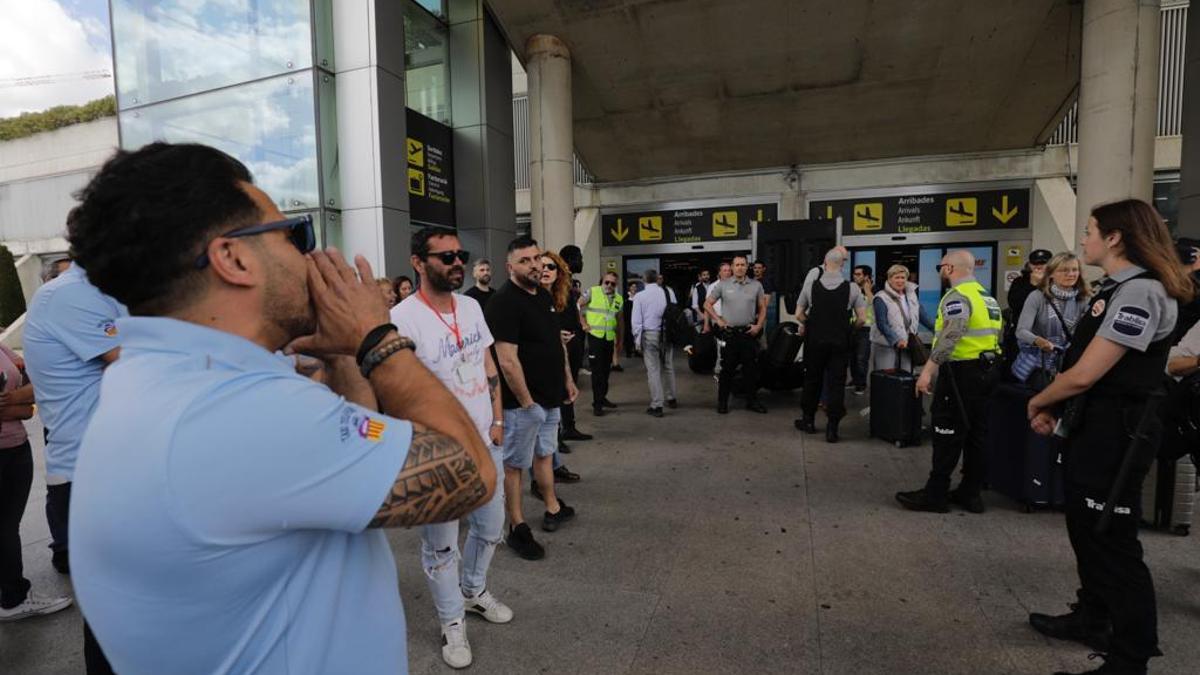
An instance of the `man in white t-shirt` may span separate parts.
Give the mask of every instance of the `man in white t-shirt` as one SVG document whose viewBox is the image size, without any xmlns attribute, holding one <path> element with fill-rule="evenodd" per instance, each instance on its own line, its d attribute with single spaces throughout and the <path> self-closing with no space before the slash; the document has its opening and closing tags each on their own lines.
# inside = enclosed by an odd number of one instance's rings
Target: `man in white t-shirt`
<svg viewBox="0 0 1200 675">
<path fill-rule="evenodd" d="M 493 340 L 479 303 L 470 297 L 452 292 L 462 287 L 469 254 L 461 249 L 458 236 L 443 229 L 427 227 L 412 235 L 411 262 L 420 279 L 419 289 L 391 310 L 390 317 L 401 333 L 415 341 L 417 358 L 439 379 L 462 404 L 490 448 L 497 472 L 502 472 L 503 418 L 498 370 L 490 350 Z M 460 561 L 458 548 L 459 526 L 457 521 L 422 526 L 422 563 L 441 624 L 443 640 L 442 657 L 452 668 L 466 668 L 473 659 L 465 628 L 465 610 L 473 611 L 493 623 L 508 623 L 514 613 L 486 590 L 487 573 L 497 544 L 501 541 L 504 518 L 504 488 L 498 483 L 496 493 L 490 501 L 467 516 L 469 530 Z"/>
</svg>

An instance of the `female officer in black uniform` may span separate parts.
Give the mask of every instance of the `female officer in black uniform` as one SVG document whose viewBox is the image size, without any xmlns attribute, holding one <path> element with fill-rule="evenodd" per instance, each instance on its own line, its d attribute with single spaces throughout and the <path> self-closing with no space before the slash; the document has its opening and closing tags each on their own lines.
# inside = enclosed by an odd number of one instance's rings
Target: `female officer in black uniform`
<svg viewBox="0 0 1200 675">
<path fill-rule="evenodd" d="M 1031 625 L 1051 637 L 1080 641 L 1108 654 L 1103 666 L 1091 672 L 1144 674 L 1148 658 L 1162 654 L 1158 649 L 1154 588 L 1138 537 L 1141 486 L 1161 434 L 1156 415 L 1142 416 L 1151 394 L 1160 389 L 1179 302 L 1190 300 L 1193 288 L 1178 266 L 1166 226 L 1151 206 L 1139 200 L 1126 200 L 1094 208 L 1083 243 L 1084 262 L 1102 267 L 1106 275 L 1088 310 L 1080 317 L 1060 377 L 1028 403 L 1031 425 L 1038 433 L 1065 435 L 1066 522 L 1080 577 L 1078 601 L 1065 616 L 1030 614 Z M 1105 532 L 1095 532 L 1119 469 L 1138 423 L 1147 437 L 1121 489 Z M 1067 410 L 1060 422 L 1058 411 Z"/>
</svg>

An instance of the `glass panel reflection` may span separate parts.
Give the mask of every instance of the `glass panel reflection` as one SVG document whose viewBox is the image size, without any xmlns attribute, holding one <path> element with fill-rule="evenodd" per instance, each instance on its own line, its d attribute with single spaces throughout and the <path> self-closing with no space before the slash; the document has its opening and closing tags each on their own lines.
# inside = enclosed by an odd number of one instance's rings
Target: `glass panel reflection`
<svg viewBox="0 0 1200 675">
<path fill-rule="evenodd" d="M 444 19 L 446 16 L 444 0 L 415 0 L 418 4 L 433 14 Z"/>
<path fill-rule="evenodd" d="M 141 105 L 313 66 L 309 0 L 114 0 L 111 4 L 119 104 L 121 108 Z"/>
<path fill-rule="evenodd" d="M 136 148 L 155 140 L 202 143 L 216 147 L 238 158 L 250 169 L 258 186 L 268 193 L 284 212 L 320 208 L 313 70 L 229 88 L 123 112 L 119 117 L 123 148 Z"/>
<path fill-rule="evenodd" d="M 412 2 L 405 2 L 405 53 L 407 107 L 444 124 L 450 124 L 449 88 L 448 28 Z"/>
</svg>

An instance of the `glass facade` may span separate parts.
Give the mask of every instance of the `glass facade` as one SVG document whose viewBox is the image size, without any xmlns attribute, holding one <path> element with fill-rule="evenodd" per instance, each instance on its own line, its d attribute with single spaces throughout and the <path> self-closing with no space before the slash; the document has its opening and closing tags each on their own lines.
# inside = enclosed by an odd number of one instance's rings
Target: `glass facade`
<svg viewBox="0 0 1200 675">
<path fill-rule="evenodd" d="M 132 149 L 154 141 L 203 143 L 221 149 L 245 163 L 259 184 L 285 213 L 313 212 L 322 242 L 340 240 L 339 179 L 337 159 L 336 84 L 333 73 L 332 0 L 115 0 L 111 3 L 121 146 Z"/>
<path fill-rule="evenodd" d="M 406 103 L 408 107 L 428 117 L 444 124 L 450 124 L 449 53 L 449 31 L 443 20 L 427 11 L 428 6 L 442 4 L 437 2 L 405 0 L 404 11 L 405 35 Z"/>
</svg>

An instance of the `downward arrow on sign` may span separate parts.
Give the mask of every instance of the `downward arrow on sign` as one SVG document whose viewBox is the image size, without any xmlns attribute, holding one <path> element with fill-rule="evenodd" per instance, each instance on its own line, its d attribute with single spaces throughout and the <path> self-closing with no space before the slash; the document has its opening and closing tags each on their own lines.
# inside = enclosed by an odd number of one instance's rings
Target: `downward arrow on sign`
<svg viewBox="0 0 1200 675">
<path fill-rule="evenodd" d="M 624 226 L 622 219 L 618 218 L 616 228 L 610 230 L 611 233 L 618 242 L 622 242 L 629 233 L 629 229 Z"/>
<path fill-rule="evenodd" d="M 1001 209 L 992 208 L 992 214 L 1001 224 L 1006 224 L 1018 214 L 1018 209 L 1015 205 L 1009 210 L 1009 200 L 1007 195 L 1003 195 L 1002 200 Z"/>
</svg>

